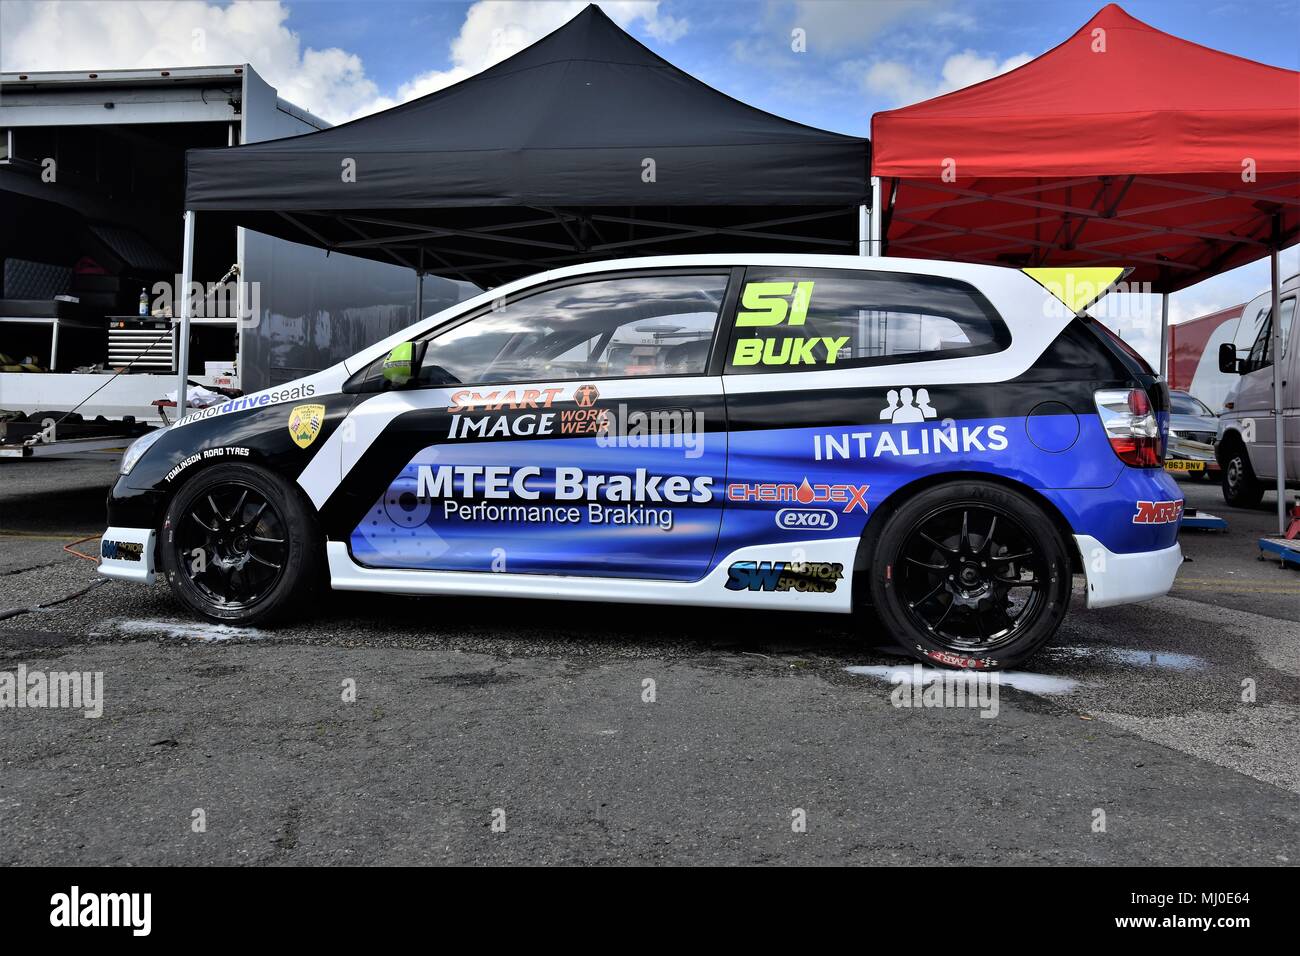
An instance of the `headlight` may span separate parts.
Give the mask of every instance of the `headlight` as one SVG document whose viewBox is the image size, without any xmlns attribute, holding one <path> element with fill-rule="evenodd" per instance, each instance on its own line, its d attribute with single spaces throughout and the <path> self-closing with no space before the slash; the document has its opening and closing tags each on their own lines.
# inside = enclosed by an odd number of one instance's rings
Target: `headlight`
<svg viewBox="0 0 1300 956">
<path fill-rule="evenodd" d="M 143 435 L 134 441 L 125 451 L 122 458 L 119 470 L 120 475 L 124 476 L 128 475 L 144 454 L 165 432 L 166 428 L 160 428 Z"/>
</svg>

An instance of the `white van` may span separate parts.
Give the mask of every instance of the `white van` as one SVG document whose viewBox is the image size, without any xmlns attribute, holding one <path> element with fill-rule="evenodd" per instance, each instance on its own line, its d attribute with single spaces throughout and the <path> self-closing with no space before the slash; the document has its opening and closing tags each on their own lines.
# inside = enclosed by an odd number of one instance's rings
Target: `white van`
<svg viewBox="0 0 1300 956">
<path fill-rule="evenodd" d="M 1224 500 L 1233 506 L 1251 507 L 1259 503 L 1265 490 L 1277 484 L 1276 425 L 1274 416 L 1273 369 L 1272 292 L 1270 288 L 1245 306 L 1234 341 L 1220 345 L 1219 366 L 1221 371 L 1240 376 L 1227 395 L 1219 420 L 1216 454 L 1222 470 Z M 1300 327 L 1294 321 L 1300 287 L 1300 273 L 1283 282 L 1280 292 L 1280 311 L 1282 322 L 1282 360 L 1285 476 L 1288 486 L 1300 486 L 1300 341 Z"/>
</svg>

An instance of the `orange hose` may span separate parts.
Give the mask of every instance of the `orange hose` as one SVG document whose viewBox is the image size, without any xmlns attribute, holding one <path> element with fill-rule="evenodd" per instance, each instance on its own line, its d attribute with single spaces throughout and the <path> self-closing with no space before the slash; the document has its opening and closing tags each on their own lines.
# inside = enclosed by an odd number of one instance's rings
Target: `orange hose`
<svg viewBox="0 0 1300 956">
<path fill-rule="evenodd" d="M 63 551 L 80 558 L 98 563 L 98 556 L 86 554 L 76 550 L 74 546 L 85 542 L 99 538 L 100 534 L 93 534 L 69 543 L 63 547 Z"/>
</svg>

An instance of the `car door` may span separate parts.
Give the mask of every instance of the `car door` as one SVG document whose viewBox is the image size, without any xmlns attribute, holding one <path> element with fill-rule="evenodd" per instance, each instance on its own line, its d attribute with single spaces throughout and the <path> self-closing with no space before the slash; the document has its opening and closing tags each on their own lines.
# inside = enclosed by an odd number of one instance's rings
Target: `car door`
<svg viewBox="0 0 1300 956">
<path fill-rule="evenodd" d="M 1260 478 L 1276 478 L 1276 424 L 1272 411 L 1274 407 L 1273 374 L 1273 345 L 1271 308 L 1267 307 L 1265 313 L 1258 321 L 1255 337 L 1251 344 L 1232 410 L 1241 420 L 1242 434 L 1247 437 L 1246 445 L 1254 473 Z M 1286 370 L 1293 357 L 1286 345 L 1292 330 L 1296 301 L 1295 295 L 1281 299 L 1280 303 L 1284 343 L 1283 378 L 1290 379 Z M 1289 382 L 1284 388 L 1284 401 L 1289 388 Z"/>
<path fill-rule="evenodd" d="M 435 330 L 413 344 L 425 350 L 416 386 L 386 391 L 360 402 L 351 415 L 357 439 L 342 445 L 342 493 L 328 504 L 332 535 L 346 534 L 354 560 L 371 567 L 621 577 L 687 581 L 700 579 L 710 566 L 720 525 L 726 462 L 726 436 L 720 376 L 707 372 L 731 280 L 729 269 L 610 272 L 537 288 Z"/>
<path fill-rule="evenodd" d="M 925 361 L 990 355 L 1007 347 L 1011 335 L 991 304 L 970 285 L 938 277 L 869 271 L 765 267 L 746 270 L 724 371 L 730 436 L 726 508 L 718 554 L 758 544 L 804 546 L 810 559 L 831 550 L 828 539 L 859 539 L 872 505 L 909 480 L 940 468 L 992 469 L 1010 457 L 1005 409 L 1024 402 L 1008 388 L 967 389 L 954 382 L 926 385 Z M 1109 483 L 1114 475 L 1097 475 L 1098 482 Z"/>
</svg>

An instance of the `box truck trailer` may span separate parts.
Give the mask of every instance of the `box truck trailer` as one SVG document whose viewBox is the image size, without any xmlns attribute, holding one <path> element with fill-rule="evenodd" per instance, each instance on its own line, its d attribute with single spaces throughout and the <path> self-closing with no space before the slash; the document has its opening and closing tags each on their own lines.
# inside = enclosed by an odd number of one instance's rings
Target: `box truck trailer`
<svg viewBox="0 0 1300 956">
<path fill-rule="evenodd" d="M 0 74 L 0 458 L 80 457 L 116 454 L 127 439 L 185 412 L 169 402 L 178 390 L 180 356 L 192 388 L 228 395 L 263 389 L 325 367 L 476 291 L 474 286 L 384 263 L 321 251 L 233 226 L 206 225 L 196 237 L 191 288 L 181 289 L 185 155 L 187 148 L 228 146 L 312 132 L 329 124 L 286 101 L 248 64 L 203 67 Z M 191 296 L 192 327 L 186 350 L 176 338 L 179 295 Z"/>
</svg>

